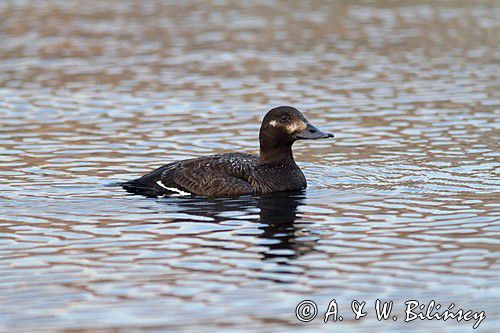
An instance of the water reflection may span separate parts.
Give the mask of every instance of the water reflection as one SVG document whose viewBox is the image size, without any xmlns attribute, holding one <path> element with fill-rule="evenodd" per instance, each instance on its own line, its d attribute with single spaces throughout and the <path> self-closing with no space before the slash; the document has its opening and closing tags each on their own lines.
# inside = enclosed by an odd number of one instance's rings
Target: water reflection
<svg viewBox="0 0 500 333">
<path fill-rule="evenodd" d="M 169 207 L 163 212 L 168 211 L 183 214 L 176 217 L 175 222 L 191 222 L 196 219 L 201 222 L 222 223 L 234 218 L 254 223 L 258 226 L 249 233 L 241 232 L 238 236 L 248 236 L 257 237 L 259 241 L 256 245 L 261 245 L 264 249 L 260 252 L 262 259 L 280 263 L 285 263 L 311 251 L 317 238 L 308 235 L 307 222 L 299 221 L 300 217 L 298 213 L 299 207 L 305 205 L 306 194 L 305 190 L 296 192 L 271 193 L 261 196 L 248 196 L 236 198 L 221 198 L 209 199 L 202 197 L 176 198 L 164 198 L 159 200 Z M 301 234 L 299 238 L 298 234 L 299 230 Z"/>
<path fill-rule="evenodd" d="M 258 237 L 264 240 L 271 240 L 275 242 L 268 244 L 269 250 L 262 252 L 264 260 L 271 259 L 280 262 L 287 262 L 288 259 L 295 258 L 310 252 L 316 239 L 301 235 L 300 239 L 297 234 L 299 229 L 303 231 L 307 232 L 304 222 L 298 225 L 297 220 L 299 217 L 297 213 L 298 208 L 305 204 L 305 192 L 291 194 L 287 193 L 276 193 L 260 197 L 258 201 L 258 206 L 260 209 L 260 222 L 264 225 L 258 229 L 264 230 L 262 234 Z"/>
</svg>

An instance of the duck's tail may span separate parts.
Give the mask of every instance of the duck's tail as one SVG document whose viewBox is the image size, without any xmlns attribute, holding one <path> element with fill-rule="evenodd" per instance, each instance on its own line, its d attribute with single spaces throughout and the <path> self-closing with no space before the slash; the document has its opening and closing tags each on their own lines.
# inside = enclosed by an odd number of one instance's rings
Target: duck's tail
<svg viewBox="0 0 500 333">
<path fill-rule="evenodd" d="M 166 189 L 156 183 L 161 179 L 162 175 L 165 171 L 172 170 L 175 168 L 176 163 L 172 163 L 161 167 L 139 178 L 125 182 L 120 184 L 122 188 L 123 188 L 128 192 L 154 198 L 160 196 L 172 193 Z"/>
<path fill-rule="evenodd" d="M 134 180 L 128 181 L 120 184 L 127 192 L 153 198 L 167 194 L 164 188 L 154 183 L 152 184 L 144 181 L 140 178 Z"/>
</svg>

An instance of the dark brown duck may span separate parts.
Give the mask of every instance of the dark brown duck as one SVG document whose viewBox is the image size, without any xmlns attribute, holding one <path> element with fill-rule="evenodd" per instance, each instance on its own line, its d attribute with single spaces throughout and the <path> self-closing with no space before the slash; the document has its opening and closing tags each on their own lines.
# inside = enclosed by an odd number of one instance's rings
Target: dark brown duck
<svg viewBox="0 0 500 333">
<path fill-rule="evenodd" d="M 235 196 L 299 190 L 305 188 L 307 184 L 304 175 L 295 162 L 292 152 L 292 146 L 295 141 L 300 140 L 320 139 L 333 137 L 333 134 L 323 132 L 309 123 L 305 117 L 295 108 L 288 106 L 281 106 L 272 109 L 266 114 L 262 122 L 259 135 L 260 147 L 260 156 L 241 153 L 227 153 L 179 161 L 165 165 L 137 179 L 122 183 L 123 188 L 129 192 L 154 197 L 166 195 L 191 194 L 214 197 Z"/>
</svg>

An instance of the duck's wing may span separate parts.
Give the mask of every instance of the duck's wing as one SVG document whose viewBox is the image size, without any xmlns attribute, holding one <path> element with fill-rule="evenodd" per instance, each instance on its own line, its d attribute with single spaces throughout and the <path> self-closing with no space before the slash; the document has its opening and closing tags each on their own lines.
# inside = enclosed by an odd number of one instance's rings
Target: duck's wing
<svg viewBox="0 0 500 333">
<path fill-rule="evenodd" d="M 253 194 L 253 189 L 249 181 L 253 170 L 258 162 L 258 157 L 247 154 L 230 153 L 232 154 L 222 154 L 178 162 L 174 168 L 165 169 L 162 174 L 158 184 L 166 190 L 183 194 L 193 194 L 209 196 L 233 196 L 249 194 Z"/>
</svg>

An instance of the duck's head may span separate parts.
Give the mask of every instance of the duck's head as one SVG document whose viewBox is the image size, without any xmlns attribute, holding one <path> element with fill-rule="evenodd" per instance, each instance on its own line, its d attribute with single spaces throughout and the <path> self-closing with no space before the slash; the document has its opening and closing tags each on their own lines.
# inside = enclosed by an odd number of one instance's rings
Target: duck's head
<svg viewBox="0 0 500 333">
<path fill-rule="evenodd" d="M 298 140 L 309 140 L 331 138 L 335 135 L 320 130 L 311 124 L 309 122 L 298 110 L 293 107 L 287 106 L 280 106 L 270 110 L 265 116 L 262 122 L 260 130 L 260 141 L 261 145 L 279 146 L 280 145 L 289 145 Z"/>
</svg>

